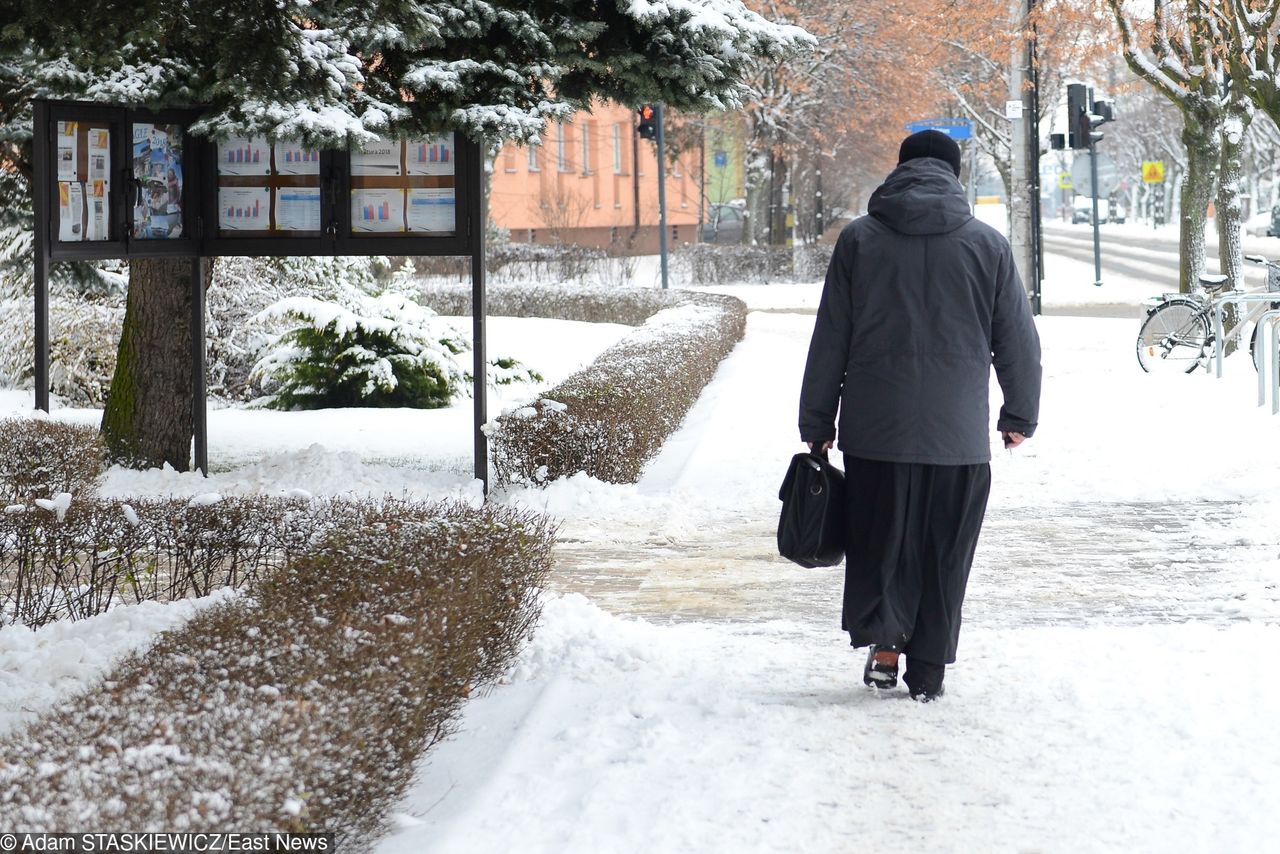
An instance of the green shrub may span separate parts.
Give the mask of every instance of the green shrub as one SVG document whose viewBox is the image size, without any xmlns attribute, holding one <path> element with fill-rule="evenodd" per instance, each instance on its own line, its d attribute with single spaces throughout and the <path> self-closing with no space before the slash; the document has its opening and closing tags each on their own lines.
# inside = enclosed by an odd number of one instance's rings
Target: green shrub
<svg viewBox="0 0 1280 854">
<path fill-rule="evenodd" d="M 302 324 L 284 333 L 258 362 L 252 373 L 272 395 L 265 404 L 280 409 L 309 409 L 343 407 L 394 407 L 437 408 L 446 406 L 465 381 L 467 373 L 458 358 L 468 347 L 451 329 L 435 319 L 434 313 L 399 295 L 389 294 L 366 300 L 361 315 L 333 303 L 306 297 L 286 298 L 258 315 L 259 320 L 292 319 Z"/>
<path fill-rule="evenodd" d="M 538 593 L 550 568 L 555 529 L 545 518 L 507 508 L 438 504 L 332 535 L 252 585 L 245 595 L 205 609 L 182 628 L 161 635 L 154 646 L 117 664 L 104 680 L 0 743 L 0 827 L 30 831 L 308 831 L 336 833 L 339 851 L 368 849 L 412 779 L 417 757 L 446 735 L 464 699 L 505 672 L 539 615 Z"/>
<path fill-rule="evenodd" d="M 50 498 L 61 492 L 83 495 L 92 492 L 105 466 L 105 448 L 97 431 L 93 428 L 67 424 L 42 418 L 24 418 L 0 419 L 0 503 L 7 504 Z"/>
</svg>

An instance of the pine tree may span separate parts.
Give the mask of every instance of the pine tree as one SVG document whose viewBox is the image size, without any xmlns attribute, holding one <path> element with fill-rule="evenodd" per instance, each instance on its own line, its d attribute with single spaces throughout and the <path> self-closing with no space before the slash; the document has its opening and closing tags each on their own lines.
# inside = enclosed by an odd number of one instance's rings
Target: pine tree
<svg viewBox="0 0 1280 854">
<path fill-rule="evenodd" d="M 547 120 L 562 117 L 598 97 L 624 102 L 659 101 L 689 111 L 732 108 L 740 104 L 748 71 L 761 57 L 776 61 L 812 44 L 802 29 L 770 23 L 735 0 L 193 0 L 67 0 L 53 5 L 35 0 L 0 0 L 0 70 L 0 163 L 30 179 L 30 99 L 33 95 L 159 106 L 208 105 L 209 111 L 192 132 L 214 137 L 255 134 L 320 146 L 341 146 L 380 135 L 417 134 L 448 128 L 489 140 L 538 138 Z M 189 263 L 149 258 L 131 263 L 131 281 L 116 373 L 103 423 L 104 436 L 115 457 L 146 465 L 187 467 L 192 389 L 184 368 L 189 350 Z"/>
</svg>

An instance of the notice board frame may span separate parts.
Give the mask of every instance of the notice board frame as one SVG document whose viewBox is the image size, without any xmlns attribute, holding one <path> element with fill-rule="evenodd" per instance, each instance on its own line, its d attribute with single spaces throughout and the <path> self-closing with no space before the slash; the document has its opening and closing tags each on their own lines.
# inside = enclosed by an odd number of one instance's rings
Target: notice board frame
<svg viewBox="0 0 1280 854">
<path fill-rule="evenodd" d="M 208 471 L 204 282 L 207 258 L 223 256 L 269 257 L 327 255 L 470 256 L 472 287 L 474 473 L 489 493 L 488 443 L 482 427 L 487 421 L 485 230 L 487 211 L 481 144 L 453 130 L 455 232 L 435 235 L 410 233 L 355 235 L 351 232 L 351 149 L 322 149 L 320 170 L 322 232 L 320 236 L 218 236 L 216 141 L 193 136 L 186 130 L 206 111 L 200 107 L 154 110 L 144 106 L 33 98 L 33 148 L 35 389 L 35 408 L 49 412 L 50 382 L 49 267 L 52 262 L 159 257 L 189 257 L 192 263 L 192 369 L 194 393 L 194 463 L 206 476 Z M 110 144 L 111 178 L 118 186 L 109 192 L 108 217 L 111 239 L 99 241 L 63 241 L 56 238 L 59 232 L 57 123 L 62 120 L 108 125 L 112 130 Z M 132 238 L 132 207 L 126 193 L 138 190 L 131 171 L 133 123 L 183 124 L 182 177 L 183 237 L 173 240 Z"/>
</svg>

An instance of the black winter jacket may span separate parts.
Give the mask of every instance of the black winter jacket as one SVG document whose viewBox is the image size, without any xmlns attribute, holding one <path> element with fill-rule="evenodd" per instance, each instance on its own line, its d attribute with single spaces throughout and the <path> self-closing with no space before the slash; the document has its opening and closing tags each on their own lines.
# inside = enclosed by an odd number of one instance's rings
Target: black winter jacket
<svg viewBox="0 0 1280 854">
<path fill-rule="evenodd" d="M 1037 423 L 1041 378 L 1039 339 L 1007 239 L 972 216 L 961 186 L 948 164 L 935 158 L 916 158 L 897 167 L 871 197 L 868 214 L 847 225 L 838 239 L 826 279 L 803 378 L 799 424 L 802 441 L 820 442 L 835 438 L 839 405 L 838 448 L 845 453 L 873 460 L 964 466 L 990 461 L 989 378 L 993 363 L 1004 398 L 996 429 L 1032 435 Z"/>
</svg>

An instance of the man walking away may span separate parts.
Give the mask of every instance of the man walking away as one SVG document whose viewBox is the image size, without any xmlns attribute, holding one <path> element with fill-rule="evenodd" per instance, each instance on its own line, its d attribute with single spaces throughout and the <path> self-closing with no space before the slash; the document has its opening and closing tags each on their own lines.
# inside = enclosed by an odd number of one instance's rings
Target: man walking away
<svg viewBox="0 0 1280 854">
<path fill-rule="evenodd" d="M 870 646 L 863 681 L 878 688 L 896 687 L 900 652 L 907 656 L 905 679 L 912 698 L 928 702 L 942 695 L 945 665 L 955 662 L 964 594 L 990 490 L 989 377 L 992 364 L 1004 397 L 996 426 L 1007 448 L 1016 447 L 1036 429 L 1041 381 L 1039 340 L 1007 240 L 972 216 L 959 181 L 960 150 L 946 134 L 928 130 L 907 137 L 901 145 L 898 165 L 871 197 L 868 211 L 841 232 L 828 270 L 803 379 L 799 423 L 801 440 L 824 453 L 835 441 L 844 455 L 847 489 L 846 569 L 842 624 L 855 647 Z"/>
</svg>

